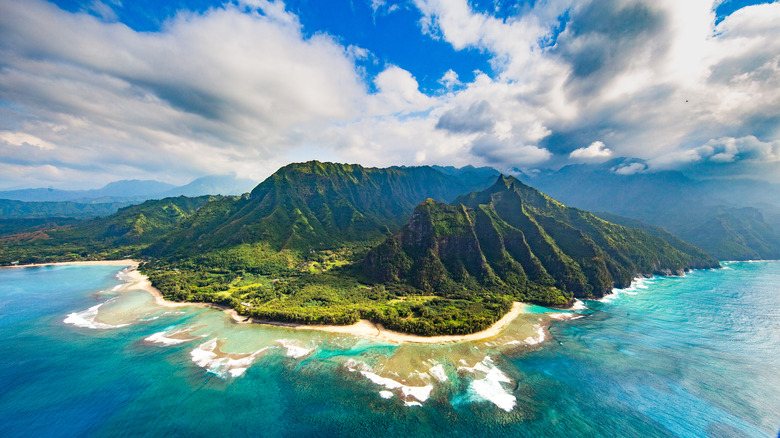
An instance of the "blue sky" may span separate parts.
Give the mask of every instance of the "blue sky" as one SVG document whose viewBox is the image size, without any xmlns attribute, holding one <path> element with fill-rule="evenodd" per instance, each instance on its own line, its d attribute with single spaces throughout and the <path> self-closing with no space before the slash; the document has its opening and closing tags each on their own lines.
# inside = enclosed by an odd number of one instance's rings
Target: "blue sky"
<svg viewBox="0 0 780 438">
<path fill-rule="evenodd" d="M 624 0 L 551 0 L 507 1 L 426 0 L 276 1 L 30 0 L 25 3 L 0 0 L 0 188 L 30 186 L 87 187 L 122 178 L 148 178 L 178 183 L 203 175 L 232 171 L 259 180 L 291 160 L 324 159 L 380 166 L 399 164 L 490 165 L 503 170 L 528 172 L 575 163 L 599 163 L 623 156 L 646 164 L 637 171 L 676 170 L 707 178 L 751 177 L 779 181 L 780 161 L 780 5 L 776 2 L 720 0 Z"/>
<path fill-rule="evenodd" d="M 478 49 L 455 50 L 448 42 L 422 34 L 419 22 L 423 14 L 410 2 L 390 2 L 372 7 L 371 0 L 332 1 L 326 0 L 295 0 L 285 2 L 286 9 L 298 17 L 303 28 L 303 34 L 307 37 L 320 33 L 327 33 L 346 46 L 354 46 L 367 49 L 371 56 L 357 61 L 357 65 L 366 71 L 366 86 L 372 91 L 376 91 L 371 80 L 389 64 L 401 66 L 412 73 L 420 85 L 421 91 L 430 94 L 438 92 L 443 88 L 439 81 L 448 70 L 453 70 L 462 78 L 468 81 L 473 80 L 475 70 L 491 74 L 490 55 Z M 184 10 L 205 14 L 210 8 L 220 8 L 224 2 L 193 0 L 169 1 L 139 0 L 123 2 L 122 6 L 106 1 L 102 4 L 111 9 L 116 16 L 110 18 L 141 32 L 159 32 L 165 22 Z M 104 19 L 101 9 L 95 9 L 93 1 L 57 0 L 55 4 L 70 12 L 86 12 L 99 19 Z M 483 2 L 485 7 L 492 9 L 492 2 Z"/>
</svg>

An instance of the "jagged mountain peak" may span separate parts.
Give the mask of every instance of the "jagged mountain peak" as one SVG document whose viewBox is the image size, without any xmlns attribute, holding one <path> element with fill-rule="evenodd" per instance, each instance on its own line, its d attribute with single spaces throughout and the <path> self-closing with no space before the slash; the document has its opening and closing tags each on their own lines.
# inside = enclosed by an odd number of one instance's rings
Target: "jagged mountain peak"
<svg viewBox="0 0 780 438">
<path fill-rule="evenodd" d="M 367 272 L 380 280 L 396 279 L 429 293 L 460 294 L 464 289 L 476 294 L 499 290 L 523 300 L 550 305 L 564 305 L 573 298 L 596 298 L 610 292 L 613 287 L 626 287 L 635 276 L 657 273 L 680 273 L 686 269 L 718 266 L 717 262 L 697 250 L 677 249 L 661 239 L 637 230 L 610 223 L 587 212 L 566 206 L 512 177 L 501 175 L 490 188 L 458 197 L 450 206 L 429 199 L 418 206 L 411 219 L 400 232 L 370 252 L 364 262 Z"/>
</svg>

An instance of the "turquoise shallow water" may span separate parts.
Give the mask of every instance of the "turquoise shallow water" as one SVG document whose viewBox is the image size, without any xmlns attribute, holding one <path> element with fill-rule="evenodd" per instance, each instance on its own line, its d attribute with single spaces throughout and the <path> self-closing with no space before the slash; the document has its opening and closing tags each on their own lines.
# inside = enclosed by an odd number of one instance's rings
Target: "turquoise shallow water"
<svg viewBox="0 0 780 438">
<path fill-rule="evenodd" d="M 491 341 L 434 346 L 389 344 L 345 336 L 230 323 L 224 313 L 198 307 L 160 308 L 144 292 L 118 290 L 117 266 L 64 266 L 0 270 L 0 436 L 300 436 L 592 436 L 775 437 L 780 423 L 780 262 L 729 263 L 724 270 L 691 272 L 685 278 L 653 278 L 598 302 L 586 302 L 588 317 L 554 321 L 541 347 L 534 346 L 543 309 L 531 308 L 502 336 Z"/>
</svg>

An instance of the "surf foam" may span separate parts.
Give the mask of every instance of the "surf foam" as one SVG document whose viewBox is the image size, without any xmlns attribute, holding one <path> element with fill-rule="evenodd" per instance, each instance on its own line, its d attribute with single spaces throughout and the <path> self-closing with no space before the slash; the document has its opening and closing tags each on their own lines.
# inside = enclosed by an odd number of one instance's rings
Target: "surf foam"
<svg viewBox="0 0 780 438">
<path fill-rule="evenodd" d="M 169 346 L 176 345 L 187 342 L 197 339 L 198 338 L 176 338 L 170 337 L 177 334 L 186 332 L 188 329 L 184 329 L 180 330 L 177 330 L 169 334 L 165 331 L 155 333 L 144 339 L 146 342 L 165 346 Z"/>
<path fill-rule="evenodd" d="M 545 333 L 544 329 L 545 328 L 538 324 L 534 326 L 537 332 L 537 338 L 531 337 L 526 338 L 525 341 L 528 345 L 536 345 L 542 343 L 545 339 Z"/>
<path fill-rule="evenodd" d="M 501 383 L 511 383 L 511 379 L 494 365 L 492 358 L 488 356 L 473 367 L 459 367 L 458 370 L 474 373 L 476 372 L 485 373 L 485 378 L 473 380 L 469 386 L 469 391 L 474 395 L 484 400 L 491 402 L 501 409 L 507 412 L 511 411 L 516 406 L 516 397 L 503 387 Z"/>
<path fill-rule="evenodd" d="M 101 303 L 83 311 L 71 313 L 63 320 L 64 323 L 73 325 L 77 327 L 95 329 L 112 329 L 130 325 L 128 324 L 112 325 L 95 321 L 99 308 L 106 303 Z"/>
<path fill-rule="evenodd" d="M 429 398 L 433 389 L 433 385 L 417 386 L 407 386 L 395 380 L 380 376 L 370 370 L 367 364 L 350 359 L 344 364 L 350 372 L 358 372 L 373 383 L 386 389 L 380 391 L 381 398 L 389 398 L 394 395 L 393 390 L 400 392 L 400 396 L 404 402 L 405 406 L 419 406 Z M 389 392 L 390 396 L 386 396 Z"/>
<path fill-rule="evenodd" d="M 305 348 L 295 344 L 297 342 L 283 339 L 276 341 L 280 344 L 286 349 L 286 356 L 298 359 L 305 357 L 312 353 L 314 350 L 314 348 Z"/>
<path fill-rule="evenodd" d="M 242 375 L 253 362 L 257 356 L 258 356 L 269 347 L 258 350 L 252 353 L 238 354 L 229 354 L 221 357 L 217 352 L 217 337 L 203 343 L 190 352 L 191 357 L 194 363 L 211 373 L 223 378 L 230 376 L 234 378 Z"/>
<path fill-rule="evenodd" d="M 613 288 L 611 293 L 603 297 L 598 301 L 608 303 L 619 297 L 623 293 L 630 295 L 636 295 L 639 290 L 644 290 L 649 288 L 650 284 L 658 280 L 654 277 L 638 277 L 633 279 L 629 287 L 623 289 Z"/>
<path fill-rule="evenodd" d="M 440 382 L 445 382 L 448 378 L 445 372 L 443 365 L 439 363 L 431 367 L 428 372 L 433 377 Z"/>
</svg>

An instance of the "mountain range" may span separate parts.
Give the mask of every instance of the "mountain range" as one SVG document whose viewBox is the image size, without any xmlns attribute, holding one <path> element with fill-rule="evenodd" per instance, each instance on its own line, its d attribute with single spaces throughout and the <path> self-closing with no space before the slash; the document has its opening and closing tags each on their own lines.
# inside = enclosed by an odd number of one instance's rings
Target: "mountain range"
<svg viewBox="0 0 780 438">
<path fill-rule="evenodd" d="M 99 189 L 81 190 L 65 190 L 50 188 L 40 188 L 0 191 L 0 199 L 30 202 L 60 202 L 67 201 L 79 203 L 123 202 L 132 201 L 142 201 L 150 199 L 160 199 L 168 197 L 185 196 L 192 197 L 208 195 L 238 195 L 248 192 L 257 184 L 253 180 L 237 178 L 235 174 L 228 175 L 213 175 L 198 178 L 183 186 L 176 186 L 167 183 L 151 180 L 123 180 L 112 182 Z"/>
<path fill-rule="evenodd" d="M 566 166 L 556 171 L 541 172 L 534 174 L 517 174 L 520 179 L 571 206 L 612 215 L 609 220 L 623 224 L 620 216 L 659 226 L 721 260 L 780 259 L 780 185 L 748 179 L 700 180 L 690 178 L 677 171 L 642 172 L 632 173 L 624 171 L 632 165 L 645 169 L 647 165 L 639 160 L 614 159 L 602 164 L 582 164 Z"/>
<path fill-rule="evenodd" d="M 714 180 L 695 180 L 675 171 L 648 172 L 646 163 L 636 159 L 616 159 L 600 164 L 583 164 L 567 166 L 556 171 L 544 171 L 531 174 L 515 173 L 518 178 L 569 205 L 596 212 L 600 216 L 618 224 L 655 225 L 700 248 L 719 260 L 780 259 L 780 201 L 776 195 L 780 185 L 746 179 Z M 77 219 L 107 216 L 126 206 L 153 199 L 177 196 L 236 195 L 250 192 L 255 184 L 251 181 L 239 179 L 232 175 L 201 177 L 184 186 L 177 187 L 155 181 L 117 181 L 97 190 L 71 191 L 48 189 L 31 189 L 0 192 L 0 236 L 47 226 L 66 225 Z M 494 182 L 499 172 L 492 168 L 429 166 L 434 170 L 449 177 L 485 187 Z M 454 191 L 465 189 L 457 182 Z M 251 215 L 241 223 L 253 220 Z"/>
<path fill-rule="evenodd" d="M 428 293 L 447 291 L 451 293 L 482 287 L 491 291 L 504 288 L 508 294 L 520 295 L 526 301 L 565 305 L 573 298 L 600 298 L 616 287 L 627 287 L 636 276 L 657 273 L 677 275 L 690 268 L 709 268 L 717 266 L 717 262 L 698 249 L 688 246 L 674 247 L 662 239 L 647 234 L 641 231 L 607 222 L 587 212 L 565 206 L 514 178 L 501 176 L 491 188 L 461 196 L 448 205 L 429 199 L 417 207 L 411 219 L 402 230 L 368 253 L 364 265 L 375 279 L 385 282 L 403 280 Z"/>
<path fill-rule="evenodd" d="M 254 188 L 248 196 L 211 204 L 188 219 L 181 227 L 149 250 L 154 254 L 181 253 L 204 247 L 218 248 L 244 243 L 265 242 L 276 250 L 291 249 L 306 251 L 331 248 L 378 239 L 399 228 L 409 216 L 415 205 L 428 198 L 448 201 L 463 193 L 482 188 L 491 182 L 481 174 L 476 178 L 472 178 L 471 168 L 446 174 L 429 167 L 392 167 L 384 169 L 313 161 L 285 166 Z M 495 176 L 497 171 L 488 168 Z"/>
<path fill-rule="evenodd" d="M 243 196 L 165 198 L 123 208 L 113 215 L 65 226 L 2 237 L 0 263 L 133 257 L 147 260 L 142 269 L 168 299 L 211 302 L 235 308 L 239 313 L 257 318 L 308 323 L 352 323 L 364 317 L 393 329 L 425 335 L 467 333 L 483 329 L 499 319 L 516 300 L 556 306 L 570 305 L 575 298 L 596 298 L 630 283 L 634 277 L 654 274 L 679 274 L 688 269 L 717 267 L 719 263 L 700 250 L 660 231 L 652 235 L 640 230 L 611 223 L 582 210 L 566 206 L 519 181 L 488 168 L 389 167 L 385 169 L 312 161 L 287 165 Z"/>
</svg>

